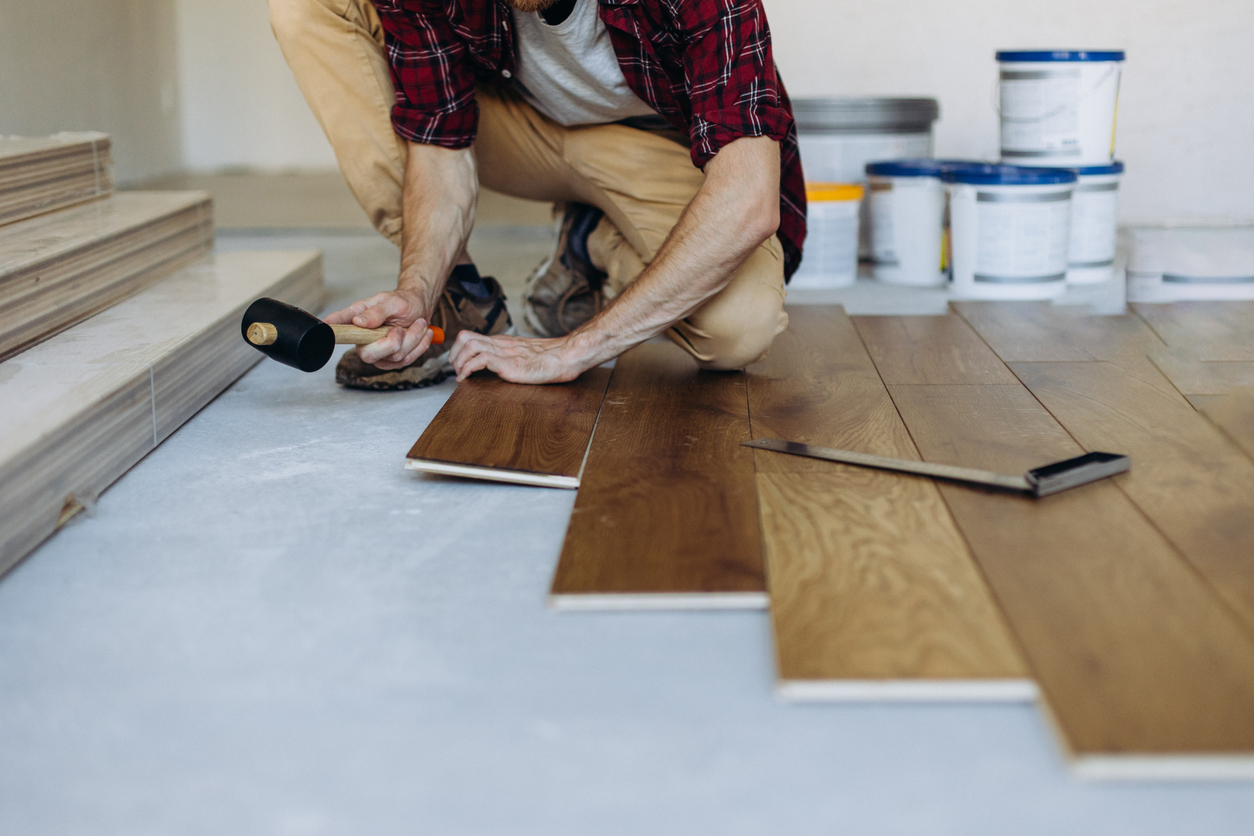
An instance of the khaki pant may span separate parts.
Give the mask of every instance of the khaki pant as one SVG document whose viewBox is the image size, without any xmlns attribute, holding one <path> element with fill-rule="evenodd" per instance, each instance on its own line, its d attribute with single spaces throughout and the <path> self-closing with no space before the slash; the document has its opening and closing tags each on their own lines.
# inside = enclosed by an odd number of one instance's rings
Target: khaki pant
<svg viewBox="0 0 1254 836">
<path fill-rule="evenodd" d="M 477 91 L 480 119 L 475 151 L 482 185 L 515 197 L 552 202 L 583 202 L 600 208 L 605 215 L 587 242 L 593 263 L 607 273 L 610 292 L 616 293 L 635 280 L 654 256 L 703 182 L 704 174 L 692 165 L 687 147 L 666 135 L 611 124 L 568 128 L 549 120 L 513 93 L 484 86 Z M 374 6 L 367 0 L 269 0 L 271 26 L 305 97 L 330 140 L 348 185 L 376 228 L 399 246 L 401 238 L 403 176 L 408 145 L 393 132 L 389 113 L 395 98 L 384 50 L 384 34 Z M 735 369 L 753 362 L 766 353 L 774 337 L 786 328 L 782 248 L 774 235 L 746 260 L 726 287 L 666 333 L 706 368 Z"/>
</svg>

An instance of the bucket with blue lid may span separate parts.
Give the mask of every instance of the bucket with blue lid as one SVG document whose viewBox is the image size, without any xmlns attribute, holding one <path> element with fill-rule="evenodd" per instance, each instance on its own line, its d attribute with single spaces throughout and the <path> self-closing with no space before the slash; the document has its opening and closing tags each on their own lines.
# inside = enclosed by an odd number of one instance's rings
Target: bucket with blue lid
<svg viewBox="0 0 1254 836">
<path fill-rule="evenodd" d="M 868 163 L 865 168 L 868 185 L 870 235 L 874 278 L 889 284 L 924 287 L 945 285 L 948 277 L 944 245 L 946 196 L 942 175 L 945 171 L 959 167 L 980 164 L 956 160 L 922 159 L 899 159 Z"/>
<path fill-rule="evenodd" d="M 1067 284 L 1094 284 L 1114 279 L 1117 242 L 1118 204 L 1119 185 L 1124 171 L 1123 162 L 1114 162 L 1106 165 L 1079 167 L 1072 170 L 1078 175 L 1072 199 L 1069 252 Z"/>
<path fill-rule="evenodd" d="M 1113 161 L 1117 110 L 1121 72 L 1125 56 L 1124 51 L 1050 50 L 999 51 L 996 56 L 1000 66 L 999 103 L 1001 122 L 1001 159 L 1007 163 L 1040 166 L 1085 166 L 1107 164 Z"/>
<path fill-rule="evenodd" d="M 1073 169 L 1039 168 L 1004 165 L 968 165 L 946 169 L 941 176 L 948 189 L 952 270 L 952 294 L 959 298 L 1005 300 L 1050 299 L 1065 292 L 1070 252 L 1070 230 L 1072 197 L 1079 177 Z"/>
</svg>

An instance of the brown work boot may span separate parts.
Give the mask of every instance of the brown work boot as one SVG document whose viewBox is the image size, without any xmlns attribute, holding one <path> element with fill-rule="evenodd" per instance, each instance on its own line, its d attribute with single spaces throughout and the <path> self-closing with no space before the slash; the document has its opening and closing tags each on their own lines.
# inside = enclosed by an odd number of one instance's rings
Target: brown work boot
<svg viewBox="0 0 1254 836">
<path fill-rule="evenodd" d="M 524 303 L 524 319 L 529 328 L 542 337 L 558 337 L 569 333 L 596 315 L 604 306 L 606 301 L 603 289 L 606 274 L 592 265 L 587 248 L 588 237 L 604 215 L 601 210 L 586 204 L 573 203 L 568 206 L 561 223 L 555 250 L 535 271 L 527 282 Z"/>
<path fill-rule="evenodd" d="M 506 307 L 505 296 L 498 282 L 492 277 L 479 277 L 473 265 L 460 265 L 454 269 L 429 323 L 444 330 L 445 342 L 432 346 L 411 365 L 398 369 L 386 370 L 362 361 L 357 347 L 345 352 L 336 368 L 336 382 L 350 388 L 377 390 L 405 390 L 439 384 L 453 373 L 449 355 L 453 342 L 461 331 L 468 330 L 487 335 L 513 333 L 512 322 Z"/>
</svg>

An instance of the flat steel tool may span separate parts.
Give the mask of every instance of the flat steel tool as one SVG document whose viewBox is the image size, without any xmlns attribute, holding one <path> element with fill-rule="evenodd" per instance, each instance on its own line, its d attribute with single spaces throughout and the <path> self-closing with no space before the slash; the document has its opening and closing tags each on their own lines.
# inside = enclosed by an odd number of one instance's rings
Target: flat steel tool
<svg viewBox="0 0 1254 836">
<path fill-rule="evenodd" d="M 833 449 L 777 439 L 759 439 L 742 443 L 748 447 L 866 467 L 907 473 L 1025 493 L 1035 497 L 1042 497 L 1092 482 L 1130 470 L 1130 458 L 1125 455 L 1101 452 L 1091 452 L 1080 456 L 1031 469 L 1022 476 L 1005 475 L 971 468 L 900 459 Z"/>
</svg>

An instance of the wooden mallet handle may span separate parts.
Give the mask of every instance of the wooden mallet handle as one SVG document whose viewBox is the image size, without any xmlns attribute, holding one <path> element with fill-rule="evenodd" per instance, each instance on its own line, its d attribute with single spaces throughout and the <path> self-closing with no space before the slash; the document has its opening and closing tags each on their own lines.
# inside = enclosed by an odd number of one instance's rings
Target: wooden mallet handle
<svg viewBox="0 0 1254 836">
<path fill-rule="evenodd" d="M 389 333 L 390 327 L 374 329 L 361 328 L 350 324 L 330 326 L 335 336 L 335 344 L 367 345 L 383 338 Z M 247 340 L 257 346 L 272 345 L 278 338 L 278 329 L 272 323 L 256 322 L 247 329 Z M 432 344 L 438 345 L 444 343 L 444 331 L 438 327 L 430 327 L 433 337 Z"/>
</svg>

